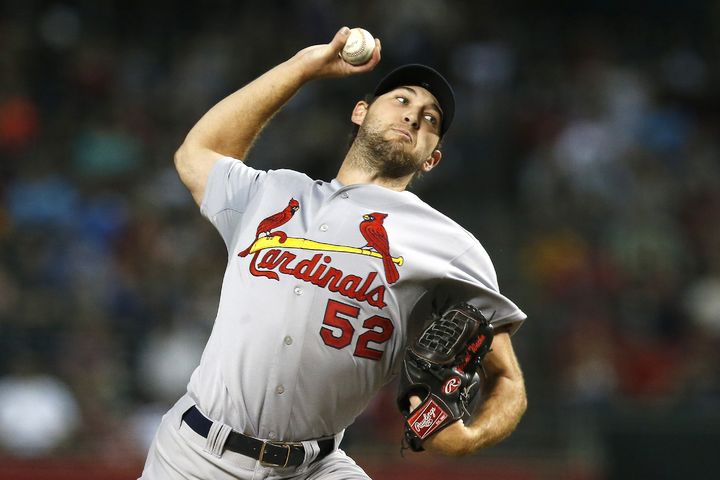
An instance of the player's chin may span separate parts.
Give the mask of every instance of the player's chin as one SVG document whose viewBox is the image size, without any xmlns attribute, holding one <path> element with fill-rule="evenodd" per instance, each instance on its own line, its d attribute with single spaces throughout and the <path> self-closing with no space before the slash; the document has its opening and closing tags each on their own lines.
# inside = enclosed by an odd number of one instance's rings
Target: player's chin
<svg viewBox="0 0 720 480">
<path fill-rule="evenodd" d="M 406 157 L 409 162 L 411 158 L 413 162 L 422 156 L 418 154 L 416 147 L 412 142 L 408 141 L 406 137 L 399 138 L 393 139 L 390 143 L 397 154 Z"/>
<path fill-rule="evenodd" d="M 389 153 L 399 156 L 406 157 L 410 156 L 410 157 L 414 156 L 413 146 L 406 141 L 401 138 L 391 138 L 386 140 L 386 144 L 389 148 L 388 149 Z"/>
</svg>

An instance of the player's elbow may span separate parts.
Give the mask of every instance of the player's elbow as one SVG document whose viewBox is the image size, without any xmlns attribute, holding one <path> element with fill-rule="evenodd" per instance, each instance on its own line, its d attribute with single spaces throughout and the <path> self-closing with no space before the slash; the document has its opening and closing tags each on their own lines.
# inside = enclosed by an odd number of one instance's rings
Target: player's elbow
<svg viewBox="0 0 720 480">
<path fill-rule="evenodd" d="M 220 156 L 210 150 L 192 145 L 186 141 L 179 147 L 174 156 L 174 161 L 175 167 L 180 179 L 190 192 L 198 205 L 201 203 L 210 170 Z"/>
<path fill-rule="evenodd" d="M 190 155 L 189 154 L 190 147 L 186 143 L 182 143 L 175 152 L 173 159 L 174 165 L 176 169 L 180 174 L 188 168 Z"/>
<path fill-rule="evenodd" d="M 512 412 L 515 419 L 513 427 L 518 423 L 528 408 L 528 401 L 526 387 L 523 374 L 518 363 L 515 361 L 512 366 L 501 372 L 498 376 L 498 390 L 503 397 L 503 402 L 507 405 L 507 409 Z"/>
<path fill-rule="evenodd" d="M 506 377 L 505 388 L 503 394 L 505 407 L 504 410 L 507 418 L 505 431 L 501 433 L 500 440 L 504 439 L 514 431 L 527 410 L 528 406 L 528 399 L 524 380 L 522 374 L 520 373 L 510 378 Z"/>
<path fill-rule="evenodd" d="M 173 158 L 175 168 L 182 182 L 186 185 L 191 180 L 192 172 L 191 164 L 189 160 L 190 156 L 187 147 L 183 143 L 176 151 Z"/>
<path fill-rule="evenodd" d="M 204 175 L 209 169 L 209 163 L 207 159 L 208 155 L 207 150 L 186 141 L 176 150 L 173 158 L 175 167 L 182 182 L 191 190 L 204 179 Z"/>
<path fill-rule="evenodd" d="M 528 406 L 528 400 L 526 390 L 523 384 L 518 400 L 518 422 L 524 415 L 527 410 Z"/>
<path fill-rule="evenodd" d="M 522 373 L 518 372 L 518 375 L 512 380 L 513 390 L 514 390 L 513 395 L 515 405 L 516 419 L 515 426 L 518 423 L 527 410 L 528 406 L 528 402 L 527 393 L 524 380 Z"/>
</svg>

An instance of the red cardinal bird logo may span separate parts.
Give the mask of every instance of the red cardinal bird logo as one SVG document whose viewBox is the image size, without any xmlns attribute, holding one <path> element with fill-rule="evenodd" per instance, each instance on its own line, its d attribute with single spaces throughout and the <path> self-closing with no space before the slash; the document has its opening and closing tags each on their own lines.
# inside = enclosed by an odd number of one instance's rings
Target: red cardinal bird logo
<svg viewBox="0 0 720 480">
<path fill-rule="evenodd" d="M 382 213 L 375 212 L 363 215 L 364 221 L 359 224 L 360 231 L 367 243 L 366 246 L 371 248 L 378 252 L 382 257 L 383 265 L 387 282 L 391 284 L 396 282 L 399 278 L 399 274 L 390 253 L 389 244 L 387 233 L 383 225 L 383 221 L 389 215 Z"/>
<path fill-rule="evenodd" d="M 267 237 L 276 236 L 280 237 L 280 242 L 284 243 L 288 236 L 282 231 L 271 232 L 271 230 L 279 227 L 289 221 L 295 213 L 300 207 L 299 202 L 293 198 L 291 198 L 287 206 L 281 211 L 266 218 L 260 222 L 256 231 L 256 235 L 254 240 L 249 247 L 239 253 L 237 256 L 244 257 L 249 254 L 252 247 L 257 239 L 264 233 Z"/>
</svg>

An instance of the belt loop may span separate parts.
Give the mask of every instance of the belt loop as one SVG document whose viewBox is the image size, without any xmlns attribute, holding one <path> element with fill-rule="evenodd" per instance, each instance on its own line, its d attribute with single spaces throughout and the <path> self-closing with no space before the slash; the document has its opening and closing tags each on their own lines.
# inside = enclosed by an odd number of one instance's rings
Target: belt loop
<svg viewBox="0 0 720 480">
<path fill-rule="evenodd" d="M 339 448 L 345 433 L 345 428 L 334 435 L 334 446 L 333 450 Z"/>
<path fill-rule="evenodd" d="M 220 458 L 223 452 L 224 446 L 229 434 L 232 430 L 230 426 L 225 425 L 219 422 L 213 422 L 213 423 L 206 438 L 206 443 L 204 449 L 204 451 L 218 458 Z"/>
<path fill-rule="evenodd" d="M 317 441 L 302 441 L 301 443 L 304 449 L 305 457 L 303 463 L 310 463 L 316 459 L 320 452 L 319 445 Z"/>
</svg>

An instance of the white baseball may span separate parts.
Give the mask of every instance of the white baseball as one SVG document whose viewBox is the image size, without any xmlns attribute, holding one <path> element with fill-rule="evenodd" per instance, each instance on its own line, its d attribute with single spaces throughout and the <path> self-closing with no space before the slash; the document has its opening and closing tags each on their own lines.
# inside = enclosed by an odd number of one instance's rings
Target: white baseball
<svg viewBox="0 0 720 480">
<path fill-rule="evenodd" d="M 371 59 L 373 51 L 375 47 L 375 39 L 371 33 L 361 28 L 352 28 L 341 54 L 343 60 L 353 65 L 360 65 L 366 63 Z"/>
</svg>

